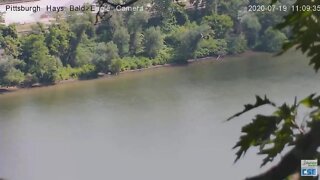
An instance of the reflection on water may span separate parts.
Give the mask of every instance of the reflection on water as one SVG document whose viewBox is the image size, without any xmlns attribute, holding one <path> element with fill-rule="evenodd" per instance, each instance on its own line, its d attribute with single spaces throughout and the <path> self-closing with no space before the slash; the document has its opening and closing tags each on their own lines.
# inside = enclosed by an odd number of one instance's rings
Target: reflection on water
<svg viewBox="0 0 320 180">
<path fill-rule="evenodd" d="M 233 166 L 234 153 L 231 149 L 240 134 L 241 125 L 250 120 L 248 115 L 229 123 L 222 122 L 234 112 L 241 110 L 243 104 L 254 100 L 254 94 L 267 94 L 278 101 L 292 101 L 294 96 L 302 97 L 319 89 L 319 79 L 301 55 L 295 54 L 274 58 L 267 54 L 258 54 L 245 57 L 226 58 L 222 61 L 200 63 L 182 67 L 173 67 L 128 74 L 114 78 L 61 85 L 53 87 L 25 90 L 16 93 L 0 95 L 0 176 L 12 180 L 88 180 L 101 179 L 124 180 L 186 180 L 239 179 L 265 170 L 258 168 L 262 158 L 254 155 L 255 152 L 249 152 L 245 158 Z"/>
</svg>

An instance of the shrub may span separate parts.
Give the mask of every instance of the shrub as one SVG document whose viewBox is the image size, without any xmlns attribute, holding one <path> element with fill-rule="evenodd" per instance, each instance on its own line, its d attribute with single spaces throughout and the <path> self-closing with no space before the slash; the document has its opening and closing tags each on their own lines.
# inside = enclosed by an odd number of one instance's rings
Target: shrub
<svg viewBox="0 0 320 180">
<path fill-rule="evenodd" d="M 138 68 L 137 64 L 134 62 L 130 64 L 130 70 L 134 70 Z"/>
<path fill-rule="evenodd" d="M 238 54 L 244 52 L 247 48 L 247 42 L 245 37 L 242 33 L 240 36 L 229 37 L 228 40 L 228 52 L 231 54 Z"/>
<path fill-rule="evenodd" d="M 36 75 L 34 74 L 32 74 L 28 73 L 27 75 L 26 73 L 25 79 L 23 83 L 24 86 L 31 86 L 39 81 L 38 80 L 38 79 Z"/>
<path fill-rule="evenodd" d="M 202 57 L 211 56 L 217 54 L 217 53 L 219 50 L 219 48 L 216 41 L 215 40 L 210 38 L 210 39 L 200 41 L 200 42 L 196 51 L 195 52 L 195 57 L 198 58 Z"/>
<path fill-rule="evenodd" d="M 152 58 L 151 62 L 153 66 L 159 65 L 160 64 L 160 60 L 157 58 L 153 59 Z"/>
<path fill-rule="evenodd" d="M 77 70 L 76 74 L 80 79 L 88 79 L 97 77 L 97 72 L 95 66 L 91 64 L 87 64 L 82 66 L 78 68 L 77 67 L 78 71 Z"/>
<path fill-rule="evenodd" d="M 161 49 L 158 54 L 156 58 L 156 60 L 157 58 L 159 63 L 157 64 L 163 64 L 170 63 L 172 60 L 172 58 L 174 55 L 173 51 L 174 52 L 172 48 L 164 47 L 166 48 Z"/>
<path fill-rule="evenodd" d="M 65 80 L 70 79 L 71 75 L 70 77 L 70 73 L 67 68 L 68 67 L 61 67 L 60 69 L 59 67 L 57 71 L 59 78 L 57 79 L 61 80 Z"/>
<path fill-rule="evenodd" d="M 112 74 L 118 74 L 121 70 L 122 66 L 122 62 L 121 59 L 114 59 L 116 60 L 112 60 L 110 67 L 110 70 Z"/>
<path fill-rule="evenodd" d="M 23 83 L 25 76 L 24 78 L 24 73 L 17 69 L 13 68 L 3 77 L 2 84 L 8 86 L 14 86 L 21 85 L 22 81 Z"/>
</svg>

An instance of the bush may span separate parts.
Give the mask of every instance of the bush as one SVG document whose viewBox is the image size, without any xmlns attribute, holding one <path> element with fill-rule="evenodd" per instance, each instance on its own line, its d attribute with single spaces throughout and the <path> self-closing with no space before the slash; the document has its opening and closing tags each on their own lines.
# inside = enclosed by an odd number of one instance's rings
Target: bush
<svg viewBox="0 0 320 180">
<path fill-rule="evenodd" d="M 130 70 L 134 70 L 138 68 L 137 64 L 134 62 L 130 64 Z"/>
<path fill-rule="evenodd" d="M 216 55 L 219 50 L 219 48 L 216 41 L 215 40 L 210 38 L 211 39 L 208 39 L 200 41 L 199 45 L 195 53 L 195 57 L 198 58 L 205 57 L 209 56 Z"/>
<path fill-rule="evenodd" d="M 180 26 L 176 27 L 173 31 L 172 29 L 172 32 L 169 33 L 171 34 L 166 35 L 166 37 L 164 39 L 165 44 L 170 46 L 171 47 L 175 47 L 179 45 L 180 41 L 180 38 L 181 40 L 183 34 L 187 32 L 189 28 L 186 26 Z"/>
<path fill-rule="evenodd" d="M 240 36 L 230 37 L 228 39 L 228 52 L 231 54 L 238 54 L 244 52 L 247 48 L 247 42 L 245 37 L 242 33 Z"/>
<path fill-rule="evenodd" d="M 151 62 L 153 66 L 160 65 L 160 62 L 158 58 L 154 58 L 156 59 L 152 59 Z"/>
<path fill-rule="evenodd" d="M 8 86 L 14 86 L 21 85 L 24 80 L 25 76 L 24 78 L 24 73 L 17 69 L 13 68 L 3 77 L 2 84 Z"/>
<path fill-rule="evenodd" d="M 139 58 L 134 59 L 133 63 L 134 62 L 136 65 L 138 70 L 139 69 L 146 68 L 150 66 L 151 64 L 150 60 L 146 58 L 141 57 Z"/>
<path fill-rule="evenodd" d="M 203 36 L 211 33 L 212 31 L 208 25 L 202 25 L 200 26 L 194 25 L 194 27 L 193 27 L 186 32 L 182 34 L 182 35 L 179 39 L 179 44 L 175 50 L 175 56 L 174 58 L 176 63 L 187 63 L 187 60 L 191 58 L 195 58 L 195 53 L 198 48 L 200 42 L 203 40 L 202 37 Z"/>
<path fill-rule="evenodd" d="M 152 61 L 148 58 L 144 57 L 140 57 L 139 59 L 142 63 L 143 61 L 143 68 L 147 68 L 151 66 L 152 65 Z"/>
<path fill-rule="evenodd" d="M 100 72 L 107 73 L 109 70 L 109 66 L 111 63 L 112 59 L 118 58 L 119 57 L 118 53 L 118 49 L 116 45 L 112 42 L 110 42 L 106 44 L 104 43 L 98 43 L 95 49 L 93 57 L 93 63 L 96 67 L 97 71 Z"/>
<path fill-rule="evenodd" d="M 233 27 L 233 22 L 231 17 L 227 15 L 223 15 L 213 14 L 209 16 L 205 16 L 202 21 L 202 25 L 203 24 L 209 25 L 214 31 L 216 39 L 217 38 L 222 39 L 220 38 L 225 38 L 225 36 L 229 30 Z"/>
<path fill-rule="evenodd" d="M 88 64 L 84 65 L 79 68 L 78 77 L 81 79 L 88 79 L 97 77 L 97 72 L 95 66 L 91 64 Z"/>
<path fill-rule="evenodd" d="M 87 64 L 91 63 L 93 57 L 93 53 L 91 52 L 85 44 L 81 44 L 77 47 L 76 52 L 75 60 L 76 62 L 76 66 L 79 67 L 83 66 Z"/>
<path fill-rule="evenodd" d="M 144 32 L 144 42 L 143 40 L 144 47 L 144 51 L 147 56 L 151 58 L 153 58 L 157 56 L 158 52 L 162 49 L 163 45 L 163 38 L 161 33 L 160 28 L 156 28 L 152 27 L 148 29 Z"/>
<path fill-rule="evenodd" d="M 157 59 L 158 63 L 159 64 L 163 64 L 161 65 L 169 63 L 172 61 L 174 55 L 173 50 L 174 49 L 170 48 L 164 47 L 166 48 L 161 49 L 158 54 L 156 58 L 154 59 Z"/>
<path fill-rule="evenodd" d="M 110 72 L 113 74 L 118 74 L 120 72 L 123 65 L 122 61 L 120 60 L 122 59 L 116 59 L 112 61 L 110 67 Z"/>
<path fill-rule="evenodd" d="M 28 73 L 27 75 L 26 73 L 25 79 L 23 83 L 24 86 L 31 86 L 39 81 L 38 80 L 38 79 L 36 75 L 34 74 L 32 74 Z"/>
<path fill-rule="evenodd" d="M 78 78 L 79 72 L 76 71 L 81 71 L 76 69 L 76 68 L 69 67 L 71 66 L 69 65 L 66 67 L 60 67 L 57 71 L 58 76 L 58 80 L 67 80 L 73 78 Z"/>
<path fill-rule="evenodd" d="M 137 69 L 137 62 L 136 64 L 137 58 L 135 57 L 125 57 L 121 59 L 122 62 L 121 67 L 121 71 Z"/>
</svg>

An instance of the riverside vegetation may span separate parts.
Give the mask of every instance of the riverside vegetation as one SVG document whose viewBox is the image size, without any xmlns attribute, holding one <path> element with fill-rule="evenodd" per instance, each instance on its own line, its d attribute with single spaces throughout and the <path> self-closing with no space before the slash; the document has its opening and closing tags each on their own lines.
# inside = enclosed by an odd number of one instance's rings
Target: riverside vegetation
<svg viewBox="0 0 320 180">
<path fill-rule="evenodd" d="M 239 0 L 221 1 L 215 0 L 197 1 L 190 9 L 169 0 L 153 0 L 151 9 L 140 12 L 111 12 L 112 17 L 94 26 L 95 15 L 90 12 L 75 13 L 71 12 L 60 13 L 55 15 L 55 22 L 47 27 L 40 23 L 34 25 L 31 32 L 25 35 L 18 34 L 15 25 L 0 25 L 0 49 L 4 52 L 0 59 L 0 87 L 11 86 L 28 87 L 37 83 L 44 84 L 53 84 L 63 80 L 74 79 L 87 79 L 97 77 L 99 73 L 107 73 L 116 74 L 122 71 L 146 68 L 150 66 L 172 63 L 186 63 L 188 59 L 242 53 L 248 49 L 272 52 L 278 51 L 291 32 L 287 30 L 277 30 L 270 27 L 280 22 L 286 13 L 281 11 L 252 13 L 245 11 L 247 4 L 268 4 L 270 0 L 253 0 L 247 1 Z M 136 5 L 148 4 L 151 0 L 139 0 Z M 291 4 L 292 0 L 286 0 L 277 3 L 284 4 Z"/>
</svg>

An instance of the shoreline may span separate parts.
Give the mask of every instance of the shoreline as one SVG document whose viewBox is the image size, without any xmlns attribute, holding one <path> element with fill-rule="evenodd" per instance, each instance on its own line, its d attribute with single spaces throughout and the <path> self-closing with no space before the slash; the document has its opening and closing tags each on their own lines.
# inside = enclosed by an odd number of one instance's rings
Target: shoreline
<svg viewBox="0 0 320 180">
<path fill-rule="evenodd" d="M 187 64 L 175 64 L 175 63 L 160 65 L 150 66 L 150 67 L 132 70 L 126 70 L 121 72 L 117 75 L 105 74 L 101 75 L 96 78 L 88 79 L 80 80 L 82 79 L 73 79 L 63 80 L 53 84 L 36 84 L 30 87 L 16 87 L 18 86 L 10 87 L 0 87 L 0 95 L 14 92 L 22 90 L 30 90 L 36 88 L 41 88 L 54 86 L 72 83 L 84 81 L 87 81 L 99 79 L 113 78 L 120 75 L 125 74 L 144 71 L 161 68 L 169 67 L 182 66 L 196 63 L 201 62 L 218 61 L 222 61 L 226 58 L 233 57 L 239 57 L 248 56 L 248 57 L 257 53 L 258 52 L 251 51 L 247 51 L 245 52 L 240 54 L 234 55 L 228 55 L 221 57 L 220 56 L 216 57 L 212 56 L 200 58 L 192 59 L 187 60 Z"/>
</svg>

